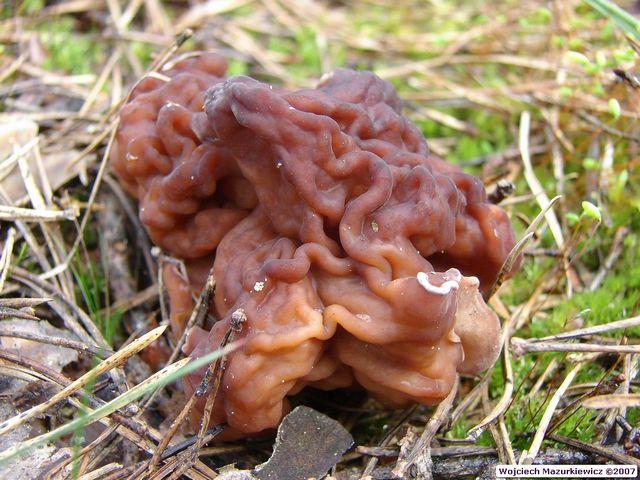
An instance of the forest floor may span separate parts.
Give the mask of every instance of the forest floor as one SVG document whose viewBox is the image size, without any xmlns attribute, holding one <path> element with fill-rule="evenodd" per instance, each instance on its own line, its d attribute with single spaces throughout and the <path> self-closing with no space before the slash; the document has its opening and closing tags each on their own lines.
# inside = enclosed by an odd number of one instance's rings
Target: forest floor
<svg viewBox="0 0 640 480">
<path fill-rule="evenodd" d="M 166 436 L 183 403 L 177 378 L 185 361 L 180 359 L 154 376 L 148 365 L 153 343 L 168 321 L 157 273 L 162 254 L 153 253 L 137 219 L 135 203 L 123 193 L 109 167 L 107 151 L 118 122 L 118 112 L 133 84 L 175 54 L 202 50 L 219 52 L 229 60 L 229 75 L 243 74 L 287 88 L 313 87 L 323 74 L 339 67 L 371 70 L 394 85 L 405 104 L 405 113 L 423 132 L 433 152 L 481 178 L 511 217 L 525 261 L 489 301 L 503 324 L 503 348 L 498 364 L 482 376 L 460 378 L 456 392 L 438 407 L 389 411 L 364 396 L 336 398 L 307 391 L 294 401 L 316 409 L 348 429 L 356 445 L 329 467 L 334 478 L 493 478 L 495 464 L 640 464 L 640 391 L 637 378 L 640 347 L 640 35 L 638 2 L 619 2 L 627 14 L 602 1 L 435 1 L 189 0 L 23 0 L 0 6 L 0 422 L 0 471 L 11 471 L 11 478 L 213 478 L 227 467 L 227 478 L 251 478 L 250 471 L 272 455 L 273 439 L 206 445 L 214 434 L 179 428 L 172 438 Z M 281 456 L 325 460 L 335 453 L 312 443 L 303 447 L 277 443 Z M 297 478 L 283 466 L 273 464 L 273 478 Z"/>
</svg>

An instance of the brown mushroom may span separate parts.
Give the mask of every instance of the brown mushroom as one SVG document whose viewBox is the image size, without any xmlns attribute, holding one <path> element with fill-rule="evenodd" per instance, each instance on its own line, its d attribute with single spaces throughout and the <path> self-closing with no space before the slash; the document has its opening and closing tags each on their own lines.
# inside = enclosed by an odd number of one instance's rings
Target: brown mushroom
<svg viewBox="0 0 640 480">
<path fill-rule="evenodd" d="M 449 393 L 458 372 L 475 373 L 492 365 L 498 355 L 500 324 L 480 295 L 489 289 L 515 240 L 506 212 L 487 201 L 483 183 L 429 153 L 424 137 L 401 112 L 401 102 L 391 85 L 371 73 L 341 69 L 322 79 L 317 88 L 290 92 L 243 76 L 223 80 L 224 61 L 206 53 L 176 65 L 165 73 L 169 81 L 147 79 L 140 83 L 123 111 L 111 161 L 128 190 L 140 200 L 140 216 L 154 242 L 186 263 L 189 280 L 171 271 L 167 278 L 176 331 L 183 327 L 192 291 L 197 291 L 212 264 L 217 284 L 212 312 L 219 321 L 191 331 L 184 351 L 196 358 L 218 347 L 235 311 L 242 309 L 247 319 L 239 335 L 245 340 L 241 349 L 230 355 L 215 404 L 212 422 L 227 422 L 232 432 L 248 435 L 277 426 L 288 406 L 286 397 L 309 385 L 325 389 L 361 386 L 386 405 L 396 407 L 413 402 L 436 404 Z M 191 392 L 201 379 L 194 374 L 184 381 Z"/>
</svg>

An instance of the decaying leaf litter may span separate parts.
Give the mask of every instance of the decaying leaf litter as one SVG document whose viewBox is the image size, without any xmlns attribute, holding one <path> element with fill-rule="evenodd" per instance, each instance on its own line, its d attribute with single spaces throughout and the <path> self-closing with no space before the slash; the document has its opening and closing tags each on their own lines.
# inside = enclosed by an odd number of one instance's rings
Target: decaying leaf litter
<svg viewBox="0 0 640 480">
<path fill-rule="evenodd" d="M 155 71 L 175 52 L 213 49 L 230 59 L 232 73 L 244 73 L 292 88 L 313 85 L 321 74 L 341 65 L 372 70 L 397 86 L 409 116 L 422 128 L 433 151 L 481 176 L 491 192 L 502 179 L 514 184 L 514 193 L 502 200 L 519 232 L 526 260 L 519 274 L 500 287 L 490 302 L 503 321 L 504 350 L 498 365 L 481 378 L 461 378 L 456 393 L 437 408 L 387 412 L 370 400 L 305 393 L 300 400 L 340 421 L 357 443 L 330 472 L 335 478 L 392 478 L 396 475 L 447 477 L 488 475 L 494 463 L 639 463 L 636 337 L 639 293 L 638 242 L 638 39 L 583 2 L 526 2 L 516 5 L 475 6 L 462 2 L 419 3 L 376 0 L 333 4 L 281 0 L 206 2 L 190 5 L 152 0 L 126 2 L 83 0 L 56 4 L 28 0 L 2 10 L 0 74 L 3 109 L 0 118 L 2 253 L 0 258 L 3 422 L 3 456 L 61 427 L 69 431 L 44 447 L 14 460 L 11 467 L 35 478 L 213 478 L 226 465 L 235 464 L 240 478 L 270 456 L 273 440 L 204 446 L 216 433 L 203 428 L 196 436 L 171 425 L 180 415 L 180 388 L 174 382 L 155 393 L 140 385 L 153 374 L 147 365 L 159 348 L 175 352 L 171 361 L 180 362 L 176 344 L 131 343 L 167 320 L 157 269 L 170 259 L 151 249 L 135 215 L 136 208 L 111 178 L 105 154 L 117 123 L 117 111 L 135 81 Z M 162 383 L 183 363 L 176 363 L 155 377 Z M 86 425 L 91 414 L 102 426 Z M 31 420 L 16 414 L 37 411 Z"/>
</svg>

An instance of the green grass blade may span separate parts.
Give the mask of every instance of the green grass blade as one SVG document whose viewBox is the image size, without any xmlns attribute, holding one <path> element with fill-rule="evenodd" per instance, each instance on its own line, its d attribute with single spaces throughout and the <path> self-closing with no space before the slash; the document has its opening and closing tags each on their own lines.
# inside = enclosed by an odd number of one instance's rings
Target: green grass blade
<svg viewBox="0 0 640 480">
<path fill-rule="evenodd" d="M 588 4 L 603 15 L 611 20 L 621 29 L 627 34 L 640 43 L 640 21 L 620 7 L 608 0 L 583 0 Z"/>
</svg>

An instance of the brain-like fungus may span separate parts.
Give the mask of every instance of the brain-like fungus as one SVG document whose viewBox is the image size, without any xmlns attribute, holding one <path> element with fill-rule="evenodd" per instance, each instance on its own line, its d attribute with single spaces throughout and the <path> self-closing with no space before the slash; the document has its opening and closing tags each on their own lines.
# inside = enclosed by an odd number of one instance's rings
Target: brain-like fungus
<svg viewBox="0 0 640 480">
<path fill-rule="evenodd" d="M 164 273 L 172 308 L 172 328 L 180 334 L 192 307 L 192 294 L 200 289 L 211 266 L 217 283 L 212 313 L 217 322 L 190 331 L 184 352 L 196 357 L 218 348 L 235 313 L 247 318 L 238 334 L 244 341 L 241 348 L 230 355 L 215 403 L 212 422 L 226 422 L 231 432 L 248 435 L 276 426 L 289 408 L 286 397 L 309 385 L 325 390 L 359 385 L 384 404 L 395 408 L 411 402 L 434 405 L 448 394 L 458 373 L 476 373 L 493 364 L 499 351 L 499 321 L 483 300 L 514 243 L 514 235 L 504 210 L 488 202 L 482 182 L 429 153 L 427 143 L 416 127 L 401 114 L 401 102 L 392 86 L 371 73 L 340 69 L 323 78 L 316 89 L 289 91 L 245 77 L 224 78 L 225 61 L 210 53 L 182 60 L 154 77 L 146 77 L 136 86 L 122 114 L 110 161 L 128 191 L 138 198 L 141 219 L 155 244 L 186 262 L 188 279 L 171 267 Z M 197 386 L 201 377 L 193 374 L 184 381 L 189 392 Z"/>
</svg>

